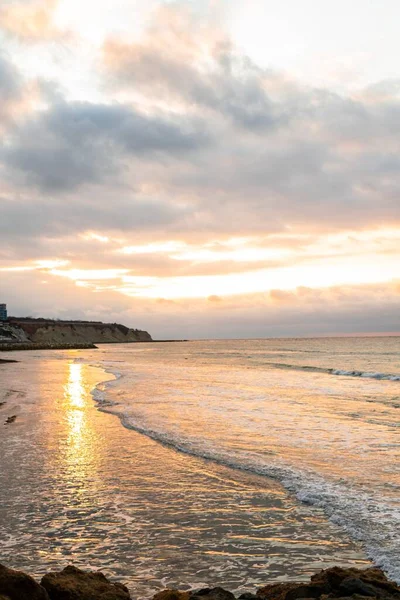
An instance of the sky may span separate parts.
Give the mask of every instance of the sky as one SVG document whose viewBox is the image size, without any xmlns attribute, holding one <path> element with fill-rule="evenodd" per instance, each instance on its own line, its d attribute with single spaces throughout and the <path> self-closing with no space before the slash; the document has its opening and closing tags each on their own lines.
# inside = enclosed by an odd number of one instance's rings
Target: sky
<svg viewBox="0 0 400 600">
<path fill-rule="evenodd" d="M 0 302 L 7 302 L 10 315 L 101 320 L 148 330 L 156 338 L 229 338 L 400 333 L 400 73 L 398 68 L 400 4 L 394 0 L 301 0 L 177 0 L 117 0 L 101 3 L 93 0 L 1 0 L 0 9 Z"/>
</svg>

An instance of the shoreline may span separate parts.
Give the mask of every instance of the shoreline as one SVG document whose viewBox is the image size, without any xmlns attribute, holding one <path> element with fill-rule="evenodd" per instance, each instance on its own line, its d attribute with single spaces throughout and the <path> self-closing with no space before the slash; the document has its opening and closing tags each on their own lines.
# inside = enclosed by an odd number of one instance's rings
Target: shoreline
<svg viewBox="0 0 400 600">
<path fill-rule="evenodd" d="M 206 587 L 198 589 L 189 589 L 182 583 L 183 589 L 165 588 L 152 596 L 152 600 L 237 600 L 295 600 L 306 599 L 325 600 L 344 599 L 361 600 L 365 599 L 396 600 L 400 599 L 400 587 L 394 582 L 388 579 L 381 569 L 374 567 L 364 569 L 335 567 L 315 572 L 308 582 L 275 583 L 266 581 L 264 585 L 251 592 L 242 593 L 237 597 L 231 592 L 221 587 Z M 40 583 L 24 572 L 12 569 L 0 564 L 0 597 L 9 600 L 87 600 L 106 598 L 110 600 L 133 600 L 130 591 L 123 583 L 111 581 L 100 571 L 85 571 L 70 565 L 59 571 L 48 572 L 41 578 Z"/>
</svg>

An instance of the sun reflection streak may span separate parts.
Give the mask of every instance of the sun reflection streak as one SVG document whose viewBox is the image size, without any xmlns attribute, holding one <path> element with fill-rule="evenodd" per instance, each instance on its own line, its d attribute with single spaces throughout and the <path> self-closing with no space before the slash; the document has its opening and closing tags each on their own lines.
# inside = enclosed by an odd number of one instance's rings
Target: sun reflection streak
<svg viewBox="0 0 400 600">
<path fill-rule="evenodd" d="M 75 497 L 81 496 L 86 486 L 87 478 L 95 475 L 97 468 L 97 454 L 94 448 L 95 442 L 93 429 L 88 414 L 91 408 L 88 402 L 88 393 L 90 386 L 88 379 L 88 367 L 82 364 L 71 362 L 68 366 L 67 380 L 64 389 L 64 397 L 63 401 L 66 427 L 65 445 L 63 455 L 63 470 L 66 475 L 67 488 L 74 491 Z"/>
<path fill-rule="evenodd" d="M 69 373 L 67 385 L 65 387 L 65 398 L 67 402 L 67 418 L 70 429 L 68 439 L 68 446 L 70 447 L 74 446 L 79 448 L 82 440 L 82 429 L 84 424 L 85 416 L 83 410 L 85 403 L 84 394 L 85 392 L 82 380 L 82 365 L 75 363 L 69 363 Z"/>
</svg>

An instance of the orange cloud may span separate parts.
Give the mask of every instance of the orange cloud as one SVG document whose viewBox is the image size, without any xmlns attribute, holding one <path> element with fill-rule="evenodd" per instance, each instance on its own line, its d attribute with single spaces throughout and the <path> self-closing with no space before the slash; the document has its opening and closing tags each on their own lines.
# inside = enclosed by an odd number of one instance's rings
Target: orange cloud
<svg viewBox="0 0 400 600">
<path fill-rule="evenodd" d="M 212 303 L 218 303 L 222 302 L 222 298 L 220 296 L 216 295 L 212 295 L 208 297 L 208 301 Z"/>
<path fill-rule="evenodd" d="M 67 34 L 61 31 L 54 23 L 54 14 L 58 4 L 58 0 L 39 0 L 33 4 L 22 3 L 12 4 L 6 7 L 0 7 L 0 27 L 10 34 L 15 36 L 24 41 L 37 42 L 62 38 Z"/>
</svg>

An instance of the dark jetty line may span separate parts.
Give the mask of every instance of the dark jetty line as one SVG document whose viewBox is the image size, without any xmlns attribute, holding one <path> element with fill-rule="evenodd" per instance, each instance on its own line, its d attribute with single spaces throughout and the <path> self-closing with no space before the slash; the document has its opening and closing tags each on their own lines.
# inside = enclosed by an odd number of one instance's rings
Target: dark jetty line
<svg viewBox="0 0 400 600">
<path fill-rule="evenodd" d="M 293 600 L 308 599 L 331 600 L 372 600 L 400 600 L 400 587 L 388 579 L 381 569 L 372 567 L 364 570 L 335 567 L 321 571 L 310 578 L 310 583 L 271 583 L 260 588 L 253 593 L 246 593 L 239 596 L 239 600 Z M 45 575 L 39 583 L 27 574 L 0 565 L 0 600 L 133 600 L 126 585 L 109 581 L 101 572 L 85 572 L 73 566 L 69 566 L 59 572 L 52 572 Z M 232 593 L 220 587 L 187 591 L 166 589 L 156 594 L 152 600 L 237 600 Z"/>
<path fill-rule="evenodd" d="M 52 349 L 56 350 L 75 349 L 97 349 L 96 345 L 92 343 L 85 343 L 63 344 L 39 343 L 6 343 L 4 344 L 0 344 L 0 351 L 12 351 L 33 350 L 37 350 Z M 15 361 L 1 361 L 4 362 L 17 362 Z"/>
</svg>

